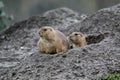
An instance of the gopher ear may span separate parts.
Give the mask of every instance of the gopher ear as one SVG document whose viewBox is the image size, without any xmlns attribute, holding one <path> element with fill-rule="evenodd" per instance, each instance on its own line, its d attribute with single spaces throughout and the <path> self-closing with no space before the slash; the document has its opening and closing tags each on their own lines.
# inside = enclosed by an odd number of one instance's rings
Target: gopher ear
<svg viewBox="0 0 120 80">
<path fill-rule="evenodd" d="M 51 31 L 54 29 L 50 28 L 50 32 Z"/>
<path fill-rule="evenodd" d="M 83 34 L 80 33 L 79 35 L 82 37 L 83 37 Z"/>
</svg>

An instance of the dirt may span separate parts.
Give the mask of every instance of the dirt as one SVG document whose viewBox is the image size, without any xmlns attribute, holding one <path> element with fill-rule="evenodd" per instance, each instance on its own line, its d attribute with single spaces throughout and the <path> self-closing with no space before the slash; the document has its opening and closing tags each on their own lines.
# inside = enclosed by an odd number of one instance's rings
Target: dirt
<svg viewBox="0 0 120 80">
<path fill-rule="evenodd" d="M 81 14 L 67 8 L 60 8 L 53 10 L 48 11 L 38 16 L 34 16 L 26 20 L 19 22 L 16 23 L 12 25 L 0 33 L 0 79 L 3 80 L 101 80 L 101 77 L 110 73 L 120 73 L 120 4 L 117 5 L 109 8 L 105 8 L 98 11 L 90 15 L 86 16 L 85 14 Z M 39 39 L 39 36 L 37 32 L 39 28 L 46 25 L 48 26 L 52 26 L 52 27 L 61 31 L 67 36 L 72 32 L 74 31 L 78 31 L 82 32 L 87 35 L 86 36 L 87 41 L 88 45 L 87 46 L 71 49 L 67 52 L 65 53 L 61 53 L 52 55 L 41 53 L 36 46 Z"/>
</svg>

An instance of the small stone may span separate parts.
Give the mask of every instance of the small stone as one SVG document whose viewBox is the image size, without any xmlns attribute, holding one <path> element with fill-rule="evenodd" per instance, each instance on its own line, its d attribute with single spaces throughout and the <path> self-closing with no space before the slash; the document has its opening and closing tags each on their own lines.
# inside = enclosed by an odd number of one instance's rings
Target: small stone
<svg viewBox="0 0 120 80">
<path fill-rule="evenodd" d="M 1 36 L 1 39 L 5 39 L 5 36 Z"/>
</svg>

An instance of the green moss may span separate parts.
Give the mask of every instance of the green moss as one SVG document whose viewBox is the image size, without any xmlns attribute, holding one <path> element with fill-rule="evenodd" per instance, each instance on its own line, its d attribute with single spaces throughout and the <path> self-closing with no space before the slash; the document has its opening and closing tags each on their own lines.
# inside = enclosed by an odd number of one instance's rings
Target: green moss
<svg viewBox="0 0 120 80">
<path fill-rule="evenodd" d="M 108 76 L 104 76 L 103 75 L 102 80 L 120 80 L 120 74 L 109 74 Z"/>
</svg>

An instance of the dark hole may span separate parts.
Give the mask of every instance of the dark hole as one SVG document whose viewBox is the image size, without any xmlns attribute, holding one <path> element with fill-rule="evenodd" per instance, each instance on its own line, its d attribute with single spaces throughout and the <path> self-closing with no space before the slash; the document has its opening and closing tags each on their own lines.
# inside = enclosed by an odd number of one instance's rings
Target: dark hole
<svg viewBox="0 0 120 80">
<path fill-rule="evenodd" d="M 55 52 L 51 52 L 47 54 L 53 55 L 58 53 Z M 42 52 L 44 55 L 45 53 L 46 52 Z M 40 53 L 41 53 L 41 51 L 39 51 Z"/>
<path fill-rule="evenodd" d="M 74 46 L 70 45 L 70 49 L 74 48 L 72 47 Z"/>
<path fill-rule="evenodd" d="M 54 52 L 49 53 L 52 55 L 54 54 L 58 54 Z"/>
<path fill-rule="evenodd" d="M 104 33 L 101 33 L 97 34 L 92 34 L 87 36 L 86 38 L 87 44 L 98 43 L 102 41 L 104 38 L 105 40 L 105 37 L 109 34 Z"/>
<path fill-rule="evenodd" d="M 13 71 L 12 76 L 15 76 L 17 74 L 14 72 Z"/>
</svg>

